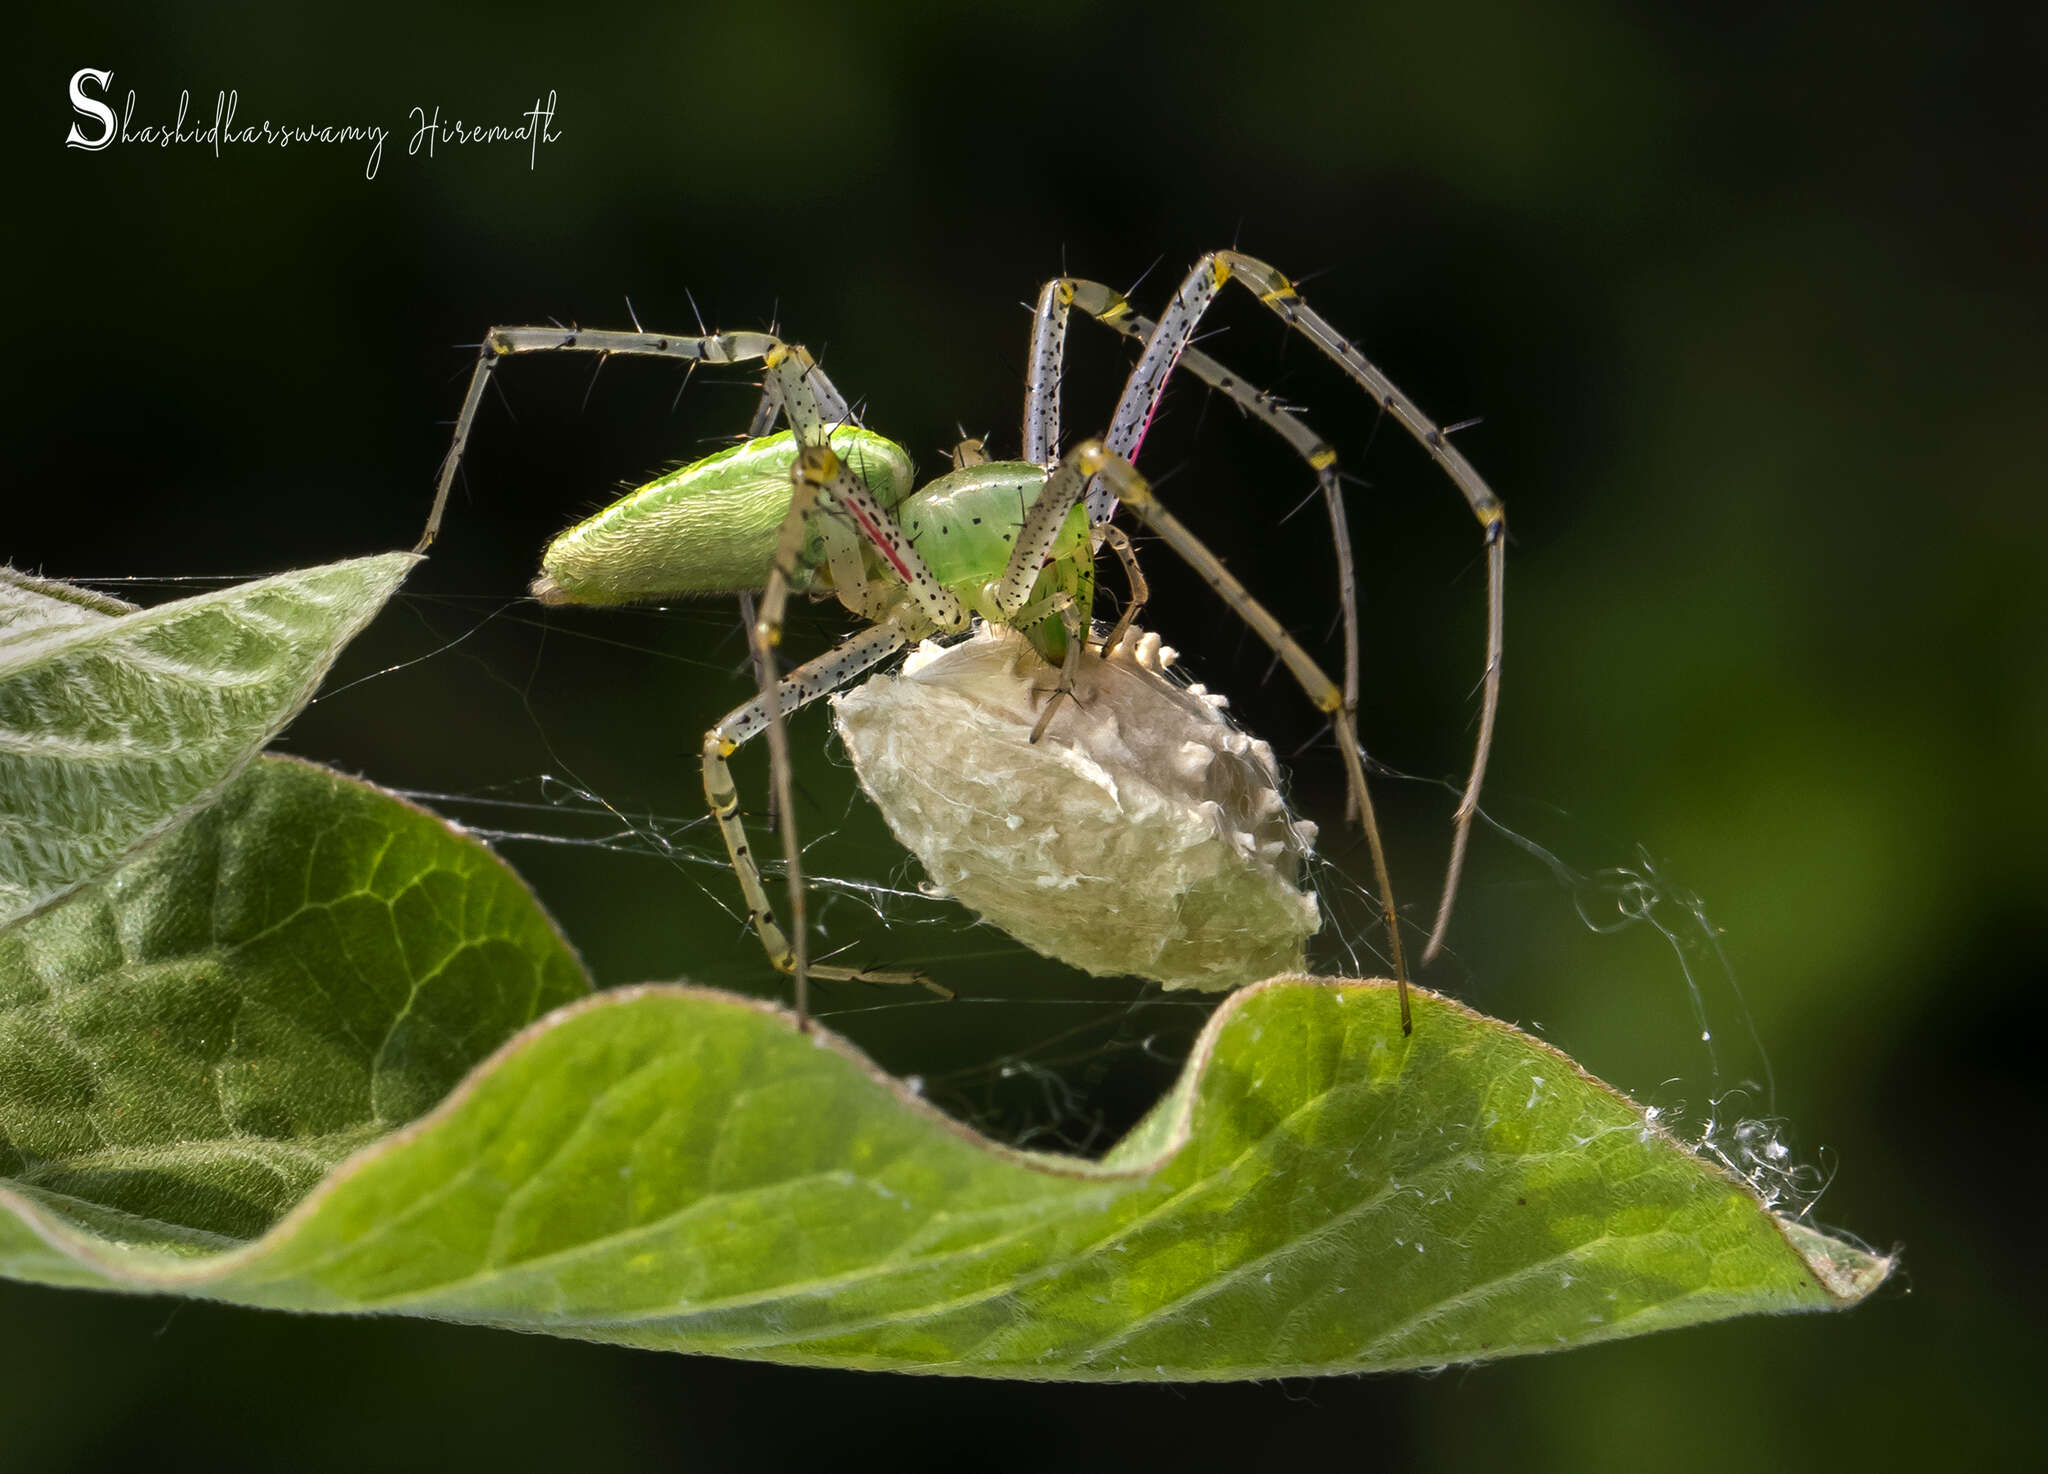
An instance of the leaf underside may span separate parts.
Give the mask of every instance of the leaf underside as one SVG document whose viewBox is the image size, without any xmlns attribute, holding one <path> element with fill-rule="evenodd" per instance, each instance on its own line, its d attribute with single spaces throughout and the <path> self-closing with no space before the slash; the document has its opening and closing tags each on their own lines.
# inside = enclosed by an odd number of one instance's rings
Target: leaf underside
<svg viewBox="0 0 2048 1474">
<path fill-rule="evenodd" d="M 379 610 L 419 559 L 409 554 L 386 554 L 282 574 L 143 610 L 67 585 L 0 568 L 0 927 L 32 914 L 138 852 L 200 809 L 305 706 L 339 652 Z"/>
</svg>

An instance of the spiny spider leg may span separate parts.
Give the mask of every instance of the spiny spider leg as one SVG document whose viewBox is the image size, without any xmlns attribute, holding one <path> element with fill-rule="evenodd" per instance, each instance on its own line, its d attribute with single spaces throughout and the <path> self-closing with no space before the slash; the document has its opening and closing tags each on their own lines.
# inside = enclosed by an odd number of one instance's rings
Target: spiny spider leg
<svg viewBox="0 0 2048 1474">
<path fill-rule="evenodd" d="M 784 849 L 785 883 L 794 940 L 786 958 L 799 1029 L 808 1030 L 810 1020 L 807 897 L 793 794 L 793 765 L 789 751 L 782 683 L 776 680 L 776 654 L 787 593 L 808 527 L 818 526 L 841 599 L 864 618 L 877 619 L 889 598 L 867 580 L 853 531 L 838 516 L 816 517 L 823 508 L 819 485 L 798 473 L 805 459 L 815 454 L 837 461 L 824 446 L 832 427 L 850 417 L 850 410 L 805 348 L 778 344 L 763 353 L 764 375 L 752 426 L 772 427 L 778 415 L 786 416 L 801 450 L 792 470 L 792 497 L 781 526 L 760 613 L 746 632 L 759 683 L 758 704 L 770 747 L 771 802 Z M 734 850 L 735 817 L 731 826 L 721 818 L 721 830 L 736 871 L 741 867 L 743 851 Z M 705 752 L 707 798 L 717 813 L 718 802 L 710 799 L 712 736 L 707 734 Z M 763 931 L 763 945 L 778 968 L 777 950 Z M 736 806 L 736 794 L 726 774 L 725 792 Z M 849 469 L 844 478 L 866 495 Z M 828 397 L 822 403 L 817 395 L 822 384 Z M 819 975 L 830 976 L 845 970 L 831 969 Z M 887 981 L 919 980 L 912 975 Z"/>
<path fill-rule="evenodd" d="M 759 716 L 769 735 L 772 776 L 785 853 L 785 870 L 794 943 L 775 965 L 791 973 L 799 1026 L 808 1028 L 807 914 L 780 683 L 773 683 L 786 603 L 812 515 L 825 509 L 851 518 L 903 581 L 910 605 L 876 628 L 893 632 L 892 650 L 934 628 L 950 630 L 964 628 L 968 617 L 956 597 L 939 583 L 891 515 L 824 440 L 830 427 L 814 421 L 807 431 L 796 413 L 811 366 L 807 355 L 773 351 L 765 357 L 768 383 L 779 387 L 802 446 L 792 467 L 792 499 L 783 519 L 755 625 L 749 633 L 750 647 L 765 675 Z M 705 739 L 707 798 L 711 784 L 715 732 Z M 724 830 L 737 870 L 741 857 L 733 849 L 733 830 Z M 763 932 L 764 945 L 775 960 L 779 951 Z M 829 688 L 798 695 L 798 706 Z M 871 660 L 846 673 L 846 679 L 876 662 Z M 729 774 L 722 786 L 727 798 L 733 798 Z M 845 970 L 835 969 L 818 975 L 834 977 Z M 840 649 L 859 645 L 861 636 Z"/>
<path fill-rule="evenodd" d="M 833 513 L 819 518 L 812 524 L 832 576 L 833 592 L 843 605 L 869 624 L 883 619 L 895 602 L 897 595 L 884 584 L 868 579 L 859 533 L 850 519 Z M 770 831 L 781 833 L 794 779 L 784 723 L 778 710 L 769 723 L 771 781 L 767 820 Z M 744 438 L 755 439 L 772 435 L 793 395 L 786 376 L 764 370 L 757 404 Z M 774 657 L 770 648 L 762 643 L 753 594 L 740 595 L 742 621 L 758 689 L 766 699 L 773 690 Z M 807 352 L 799 347 L 792 354 L 800 368 L 793 397 L 815 401 L 820 391 L 839 408 L 846 404 Z M 793 835 L 785 835 L 787 875 L 790 879 L 793 916 L 801 923 L 805 912 L 799 847 Z M 807 932 L 801 930 L 795 992 L 805 1000 L 797 1008 L 800 1023 L 808 1025 Z"/>
<path fill-rule="evenodd" d="M 816 442 L 806 441 L 792 468 L 793 497 L 779 532 L 778 546 L 761 602 L 759 626 L 765 644 L 778 645 L 789 589 L 798 576 L 798 563 L 810 515 L 818 509 L 848 517 L 902 582 L 903 591 L 930 624 L 941 631 L 964 630 L 969 616 L 957 597 L 940 583 L 890 512 L 880 504 L 847 462 L 821 441 Z"/>
<path fill-rule="evenodd" d="M 847 403 L 802 347 L 789 347 L 769 333 L 748 332 L 684 335 L 531 326 L 525 327 L 494 327 L 485 334 L 446 457 L 439 472 L 434 503 L 415 552 L 424 552 L 437 536 L 446 503 L 491 375 L 502 358 L 533 352 L 572 352 L 672 357 L 694 362 L 735 363 L 764 360 L 777 351 L 794 355 L 804 368 L 801 392 L 793 397 L 764 385 L 764 400 L 773 392 L 779 396 L 778 408 L 788 414 L 793 428 L 807 441 L 820 423 L 837 424 L 852 419 Z"/>
<path fill-rule="evenodd" d="M 1078 445 L 1061 459 L 1023 519 L 992 601 L 1007 621 L 1024 607 L 1040 574 L 1050 558 L 1060 532 L 1105 452 L 1101 442 L 1092 440 Z"/>
<path fill-rule="evenodd" d="M 1058 610 L 1067 630 L 1069 641 L 1058 687 L 1034 727 L 1030 741 L 1039 741 L 1061 701 L 1073 691 L 1075 666 L 1084 648 L 1089 621 L 1068 595 L 1055 594 L 1034 604 L 1026 603 L 1051 555 L 1061 530 L 1092 476 L 1097 475 L 1108 455 L 1100 441 L 1090 440 L 1077 446 L 1063 457 L 1025 516 L 1015 538 L 1005 571 L 992 590 L 991 604 L 1005 622 L 1021 628 L 1037 623 L 1044 615 L 1036 612 Z M 1149 590 L 1127 540 L 1120 536 L 1118 552 L 1133 583 L 1134 600 L 1119 628 L 1120 634 Z"/>
<path fill-rule="evenodd" d="M 1342 718 L 1342 693 L 1307 652 L 1191 532 L 1159 504 L 1147 481 L 1121 457 L 1108 452 L 1099 442 L 1087 442 L 1099 452 L 1099 462 L 1090 472 L 1103 477 L 1114 495 L 1190 565 L 1277 654 L 1315 704 L 1334 718 L 1333 724 L 1350 778 L 1361 798 L 1361 819 L 1368 839 L 1398 991 L 1403 1035 L 1412 1032 L 1405 958 L 1388 867 L 1366 783 L 1362 755 L 1354 735 Z"/>
<path fill-rule="evenodd" d="M 1061 702 L 1074 694 L 1076 669 L 1085 649 L 1085 620 L 1072 595 L 1060 591 L 1042 602 L 1058 612 L 1066 631 L 1067 643 L 1058 681 L 1030 734 L 1029 741 L 1035 744 L 1042 738 Z"/>
<path fill-rule="evenodd" d="M 1022 432 L 1022 459 L 1040 466 L 1049 465 L 1058 452 L 1061 429 L 1061 390 L 1069 315 L 1074 301 L 1073 283 L 1063 278 L 1045 282 L 1033 312 L 1033 329 L 1027 374 L 1026 395 Z"/>
<path fill-rule="evenodd" d="M 765 377 L 755 411 L 746 433 L 746 439 L 761 438 L 772 433 L 781 417 L 782 405 L 778 394 Z"/>
<path fill-rule="evenodd" d="M 1355 734 L 1359 691 L 1360 649 L 1358 610 L 1351 544 L 1334 449 L 1271 393 L 1258 389 L 1206 354 L 1185 345 L 1177 358 L 1178 364 L 1233 400 L 1241 411 L 1267 425 L 1300 455 L 1316 475 L 1330 521 L 1345 644 L 1345 712 Z M 1145 346 L 1154 339 L 1158 324 L 1133 311 L 1125 297 L 1100 283 L 1078 278 L 1059 278 L 1045 284 L 1035 310 L 1031 358 L 1028 370 L 1024 433 L 1027 459 L 1033 459 L 1033 447 L 1057 445 L 1060 431 L 1060 390 L 1068 319 L 1075 304 L 1098 321 Z M 1126 430 L 1127 446 L 1113 432 L 1109 444 L 1135 461 L 1142 432 L 1164 391 L 1167 376 L 1162 374 L 1153 383 L 1150 403 L 1136 433 Z M 1103 526 L 1115 507 L 1099 482 L 1089 488 L 1091 525 Z M 1358 794 L 1347 792 L 1347 819 L 1358 817 Z"/>
<path fill-rule="evenodd" d="M 742 630 L 757 691 L 766 692 L 769 688 L 771 665 L 758 637 L 755 593 L 749 590 L 740 592 L 737 596 Z M 765 827 L 771 833 L 779 833 L 781 828 L 781 802 L 779 794 L 772 780 L 765 815 Z"/>
<path fill-rule="evenodd" d="M 1142 436 L 1163 381 L 1193 335 L 1197 322 L 1225 283 L 1235 278 L 1291 328 L 1305 336 L 1362 388 L 1430 453 L 1461 492 L 1482 527 L 1487 549 L 1488 585 L 1488 626 L 1482 707 L 1471 772 L 1455 815 L 1453 844 L 1442 897 L 1423 957 L 1428 962 L 1441 950 L 1455 898 L 1472 821 L 1476 814 L 1497 718 L 1503 640 L 1505 512 L 1501 502 L 1443 431 L 1375 366 L 1302 299 L 1287 278 L 1265 262 L 1232 250 L 1205 255 L 1188 275 L 1148 343 L 1120 404 L 1109 440 L 1113 449 L 1119 445 L 1118 429 Z"/>
<path fill-rule="evenodd" d="M 1103 528 L 1103 539 L 1122 564 L 1129 586 L 1129 598 L 1120 617 L 1101 647 L 1105 658 L 1122 640 L 1149 598 L 1149 584 L 1141 569 L 1128 536 L 1112 523 Z"/>
<path fill-rule="evenodd" d="M 863 541 L 871 541 L 891 564 L 899 563 L 881 529 L 895 530 L 895 523 L 867 491 L 850 467 L 845 474 L 849 487 L 841 501 L 825 496 L 815 507 L 826 515 L 813 520 L 805 513 L 806 528 L 822 543 L 837 599 L 865 622 L 879 621 L 896 605 L 902 592 L 883 580 L 869 580 L 862 550 Z M 761 404 L 753 423 L 772 429 L 777 418 L 786 412 L 800 444 L 821 445 L 845 418 L 823 415 L 828 402 L 851 414 L 816 362 L 802 346 L 791 345 L 786 353 L 773 350 L 765 357 Z M 828 399 L 819 400 L 815 388 L 823 382 Z M 779 640 L 780 608 L 778 603 L 774 638 Z M 783 531 L 786 536 L 791 525 L 786 518 Z"/>
<path fill-rule="evenodd" d="M 952 993 L 917 971 L 887 972 L 809 964 L 802 955 L 805 924 L 801 886 L 791 891 L 794 943 L 776 921 L 739 816 L 739 803 L 727 760 L 739 746 L 765 731 L 771 734 L 782 717 L 847 684 L 901 649 L 914 636 L 914 625 L 894 620 L 873 626 L 800 667 L 777 683 L 772 696 L 759 697 L 731 711 L 704 736 L 703 777 L 706 799 L 723 838 L 749 910 L 749 919 L 773 967 L 796 978 L 801 990 L 809 976 L 839 980 L 922 985 L 948 998 Z M 798 1010 L 801 1023 L 808 1027 L 807 996 L 798 992 Z M 795 831 L 785 809 L 784 835 Z"/>
</svg>

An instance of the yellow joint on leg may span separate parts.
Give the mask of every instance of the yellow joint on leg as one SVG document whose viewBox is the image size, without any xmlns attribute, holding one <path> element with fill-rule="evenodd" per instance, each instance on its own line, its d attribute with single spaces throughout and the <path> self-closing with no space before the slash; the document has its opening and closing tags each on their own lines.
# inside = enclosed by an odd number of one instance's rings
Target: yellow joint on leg
<svg viewBox="0 0 2048 1474">
<path fill-rule="evenodd" d="M 1274 286 L 1259 294 L 1261 302 L 1268 303 L 1294 299 L 1298 296 L 1295 288 L 1287 279 L 1274 273 Z"/>
<path fill-rule="evenodd" d="M 1311 468 L 1319 471 L 1328 469 L 1337 462 L 1337 454 L 1333 447 L 1325 444 L 1316 448 L 1308 458 Z"/>
<path fill-rule="evenodd" d="M 1056 298 L 1064 305 L 1071 306 L 1075 299 L 1076 294 L 1073 282 L 1068 279 L 1063 279 L 1058 284 L 1056 290 Z"/>
<path fill-rule="evenodd" d="M 799 472 L 806 480 L 821 483 L 829 481 L 838 475 L 841 468 L 840 458 L 827 446 L 823 445 L 805 446 L 796 465 Z"/>
<path fill-rule="evenodd" d="M 765 367 L 771 369 L 775 368 L 789 356 L 789 350 L 787 346 L 779 343 L 764 355 L 763 362 Z"/>
<path fill-rule="evenodd" d="M 1131 308 L 1127 299 L 1121 295 L 1112 292 L 1108 304 L 1098 316 L 1101 321 L 1110 322 L 1130 314 Z"/>
<path fill-rule="evenodd" d="M 1341 693 L 1335 687 L 1330 687 L 1316 698 L 1316 704 L 1321 711 L 1328 713 L 1333 713 L 1342 709 L 1343 701 Z"/>
<path fill-rule="evenodd" d="M 1232 278 L 1232 270 L 1228 262 L 1220 255 L 1211 260 L 1211 272 L 1213 285 L 1219 289 Z"/>
<path fill-rule="evenodd" d="M 729 757 L 737 751 L 738 744 L 729 738 L 720 737 L 718 741 L 719 750 L 721 757 Z"/>
</svg>

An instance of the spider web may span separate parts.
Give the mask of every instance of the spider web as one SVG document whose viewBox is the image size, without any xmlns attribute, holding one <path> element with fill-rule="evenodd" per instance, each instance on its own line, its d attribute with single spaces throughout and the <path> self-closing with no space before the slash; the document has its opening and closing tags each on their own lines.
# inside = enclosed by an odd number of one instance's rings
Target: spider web
<svg viewBox="0 0 2048 1474">
<path fill-rule="evenodd" d="M 463 825 L 525 875 L 584 956 L 600 988 L 674 977 L 786 1002 L 786 982 L 768 967 L 750 931 L 720 838 L 701 805 L 696 756 L 703 729 L 753 690 L 735 610 L 712 603 L 561 618 L 522 599 L 405 594 L 346 658 L 283 745 L 367 776 Z M 950 1002 L 909 987 L 814 983 L 813 1013 L 950 1113 L 1009 1144 L 1095 1155 L 1107 1148 L 1166 1091 L 1219 996 L 1089 976 L 1034 953 L 933 890 L 864 797 L 821 705 L 794 716 L 791 730 L 816 959 L 922 969 L 960 994 Z M 1466 926 L 1481 909 L 1475 892 L 1512 897 L 1511 916 L 1568 913 L 1583 938 L 1651 935 L 1663 944 L 1674 1044 L 1689 1018 L 1703 1071 L 1690 1087 L 1704 1103 L 1689 1107 L 1671 1078 L 1646 1095 L 1650 1114 L 1745 1179 L 1772 1205 L 1804 1216 L 1824 1192 L 1827 1174 L 1795 1156 L 1775 1107 L 1774 1080 L 1723 944 L 1704 904 L 1642 850 L 1620 863 L 1584 870 L 1489 812 L 1481 829 L 1496 842 L 1466 882 Z M 1357 977 L 1386 973 L 1362 854 L 1317 852 L 1306 876 L 1326 920 L 1307 957 L 1312 972 Z M 750 745 L 734 763 L 752 827 L 765 842 L 766 745 Z M 133 597 L 238 579 L 79 579 Z M 467 713 L 468 721 L 418 742 L 420 710 Z M 628 724 L 587 709 L 593 688 L 638 715 Z M 1454 990 L 1497 1012 L 1481 971 Z M 1317 816 L 1340 851 L 1357 849 L 1334 814 Z M 1374 780 L 1456 789 L 1379 766 Z M 792 643 L 829 643 L 825 621 L 805 633 L 799 620 Z"/>
</svg>

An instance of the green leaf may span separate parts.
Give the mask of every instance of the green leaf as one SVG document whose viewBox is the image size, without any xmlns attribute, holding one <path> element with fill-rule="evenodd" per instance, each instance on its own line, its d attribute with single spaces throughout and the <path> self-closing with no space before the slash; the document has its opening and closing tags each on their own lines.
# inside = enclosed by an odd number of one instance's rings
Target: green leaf
<svg viewBox="0 0 2048 1474">
<path fill-rule="evenodd" d="M 582 967 L 518 879 L 481 844 L 371 786 L 299 761 L 267 757 L 243 772 L 218 803 L 116 875 L 0 935 L 0 1169 L 16 1186 L 103 1226 L 132 1214 L 169 1247 L 214 1247 L 261 1233 L 355 1149 L 384 1137 L 443 1098 L 473 1065 L 544 1011 L 588 993 Z"/>
<path fill-rule="evenodd" d="M 108 619 L 137 612 L 138 606 L 97 592 L 0 566 L 0 654 L 13 644 L 69 629 L 100 624 Z"/>
<path fill-rule="evenodd" d="M 1428 993 L 1404 1039 L 1389 984 L 1280 979 L 1236 993 L 1214 1014 L 1174 1092 L 1101 1163 L 1006 1150 L 942 1115 L 828 1033 L 804 1033 L 778 1008 L 679 985 L 625 989 L 572 1001 L 479 1058 L 533 1013 L 579 992 L 581 971 L 517 881 L 474 841 L 377 791 L 306 766 L 262 762 L 220 804 L 137 863 L 0 938 L 0 1271 L 20 1278 L 313 1311 L 407 1313 L 644 1346 L 824 1365 L 1031 1378 L 1200 1379 L 1414 1367 L 1551 1349 L 1748 1312 L 1828 1309 L 1855 1302 L 1884 1279 L 1891 1262 L 1773 1216 L 1748 1190 L 1547 1045 Z"/>
<path fill-rule="evenodd" d="M 11 570 L 0 573 L 0 925 L 31 915 L 128 858 L 201 809 L 304 707 L 342 647 L 374 616 L 419 559 L 410 554 L 389 554 L 287 573 L 145 610 Z"/>
</svg>

